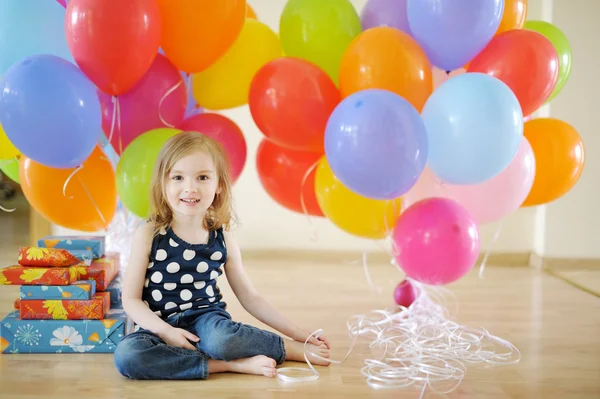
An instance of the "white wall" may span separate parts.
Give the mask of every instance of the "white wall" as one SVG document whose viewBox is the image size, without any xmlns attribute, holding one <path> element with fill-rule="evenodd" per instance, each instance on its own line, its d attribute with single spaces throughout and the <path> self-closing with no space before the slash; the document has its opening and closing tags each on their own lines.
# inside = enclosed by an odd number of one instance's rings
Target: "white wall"
<svg viewBox="0 0 600 399">
<path fill-rule="evenodd" d="M 594 25 L 594 15 L 600 15 L 600 3 L 595 0 L 529 0 L 528 19 L 541 19 L 554 22 L 565 32 L 571 43 L 573 51 L 573 69 L 571 77 L 561 94 L 552 102 L 551 109 L 547 106 L 540 110 L 538 116 L 552 115 L 570 122 L 580 131 L 586 143 L 586 168 L 579 184 L 571 193 L 547 207 L 521 209 L 500 223 L 482 226 L 483 251 L 488 249 L 500 224 L 502 229 L 493 248 L 493 252 L 526 252 L 534 250 L 553 256 L 586 257 L 600 257 L 600 245 L 595 245 L 599 234 L 600 215 L 592 204 L 593 184 L 600 162 L 593 159 L 593 154 L 600 139 L 596 134 L 593 123 L 593 116 L 600 108 L 598 101 L 599 83 L 592 78 L 600 66 L 596 52 L 584 50 L 596 47 L 600 28 Z M 280 248 L 382 251 L 382 245 L 346 234 L 324 219 L 310 218 L 285 209 L 272 200 L 261 186 L 255 167 L 255 154 L 262 135 L 253 122 L 247 107 L 222 112 L 237 122 L 245 133 L 248 145 L 248 160 L 243 173 L 235 187 L 236 208 L 241 221 L 237 234 L 243 248 L 263 249 Z M 286 0 L 248 0 L 261 20 L 278 32 L 279 19 Z M 367 0 L 353 0 L 355 6 L 359 12 Z M 56 228 L 57 233 L 65 233 L 64 229 Z"/>
</svg>

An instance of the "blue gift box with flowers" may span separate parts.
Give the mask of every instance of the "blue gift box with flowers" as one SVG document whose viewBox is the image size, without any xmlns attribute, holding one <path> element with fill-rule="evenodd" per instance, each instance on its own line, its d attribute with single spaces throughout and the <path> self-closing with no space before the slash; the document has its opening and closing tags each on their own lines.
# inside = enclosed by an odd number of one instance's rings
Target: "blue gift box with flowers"
<svg viewBox="0 0 600 399">
<path fill-rule="evenodd" d="M 38 240 L 37 247 L 48 248 L 65 249 L 69 251 L 76 251 L 78 250 L 91 251 L 95 259 L 102 258 L 105 254 L 105 242 L 106 240 L 104 236 L 48 236 Z"/>
<path fill-rule="evenodd" d="M 117 345 L 126 335 L 127 316 L 123 310 L 111 310 L 104 320 L 20 320 L 18 311 L 10 312 L 0 323 L 0 353 L 7 354 L 55 353 L 113 353 Z"/>
</svg>

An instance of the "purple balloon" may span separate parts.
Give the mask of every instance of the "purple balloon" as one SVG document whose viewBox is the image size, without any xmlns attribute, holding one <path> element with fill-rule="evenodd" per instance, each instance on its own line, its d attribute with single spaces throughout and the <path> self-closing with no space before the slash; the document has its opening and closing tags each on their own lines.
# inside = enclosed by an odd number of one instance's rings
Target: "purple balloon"
<svg viewBox="0 0 600 399">
<path fill-rule="evenodd" d="M 68 0 L 55 0 L 64 7 L 66 8 L 67 4 L 68 4 Z"/>
<path fill-rule="evenodd" d="M 407 16 L 407 0 L 369 0 L 361 11 L 361 20 L 363 31 L 374 27 L 383 26 L 393 27 L 411 35 L 410 29 Z"/>
<path fill-rule="evenodd" d="M 442 70 L 450 71 L 462 67 L 474 58 L 478 53 L 482 51 L 494 36 L 498 28 L 502 18 L 504 7 L 504 0 L 407 0 L 407 13 L 409 25 L 413 36 L 426 53 L 431 63 Z"/>
<path fill-rule="evenodd" d="M 348 96 L 336 107 L 327 123 L 325 135 L 325 155 L 334 174 L 347 188 L 364 197 L 376 199 L 394 199 L 406 193 L 413 186 L 424 169 L 427 160 L 428 148 L 427 136 L 424 123 L 418 111 L 406 100 L 400 96 L 387 90 L 375 89 L 367 89 Z"/>
<path fill-rule="evenodd" d="M 55 168 L 66 169 L 79 166 L 90 156 L 98 142 L 102 129 L 102 114 L 95 86 L 87 78 L 81 70 L 71 63 L 57 56 L 41 54 L 28 57 L 14 64 L 4 75 L 0 85 L 0 121 L 9 140 L 26 156 L 43 165 Z"/>
</svg>

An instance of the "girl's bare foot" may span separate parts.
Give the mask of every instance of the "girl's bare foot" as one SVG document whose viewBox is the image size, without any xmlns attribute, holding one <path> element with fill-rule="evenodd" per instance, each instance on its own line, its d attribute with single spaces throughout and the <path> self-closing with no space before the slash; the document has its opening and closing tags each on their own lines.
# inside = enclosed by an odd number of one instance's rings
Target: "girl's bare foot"
<svg viewBox="0 0 600 399">
<path fill-rule="evenodd" d="M 275 377 L 277 373 L 275 360 L 263 355 L 258 355 L 253 357 L 234 360 L 229 362 L 228 363 L 232 372 L 248 374 L 261 375 L 268 377 Z"/>
<path fill-rule="evenodd" d="M 323 342 L 321 345 L 317 346 L 312 344 L 308 344 L 307 347 L 308 352 L 307 356 L 310 363 L 314 365 L 329 366 L 331 362 L 320 359 L 313 356 L 309 353 L 313 353 L 324 358 L 330 358 L 330 351 Z M 305 362 L 304 351 L 304 343 L 296 341 L 284 340 L 286 352 L 286 360 Z"/>
</svg>

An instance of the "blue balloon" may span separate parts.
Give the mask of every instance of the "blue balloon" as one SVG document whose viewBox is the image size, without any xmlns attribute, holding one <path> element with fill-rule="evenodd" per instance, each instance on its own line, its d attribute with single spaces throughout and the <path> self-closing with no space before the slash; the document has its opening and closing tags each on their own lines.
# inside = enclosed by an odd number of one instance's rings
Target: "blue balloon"
<svg viewBox="0 0 600 399">
<path fill-rule="evenodd" d="M 490 41 L 494 36 L 500 24 L 504 9 L 504 0 L 408 0 L 407 7 L 407 17 L 412 35 L 426 53 L 431 63 L 441 69 L 449 71 L 462 67 L 474 58 Z"/>
<path fill-rule="evenodd" d="M 67 44 L 64 25 L 65 17 L 65 8 L 57 2 L 52 0 L 0 0 L 0 78 L 15 63 L 27 57 L 40 54 L 46 54 L 55 55 L 69 61 L 74 62 Z"/>
<path fill-rule="evenodd" d="M 451 78 L 437 88 L 427 101 L 422 111 L 422 116 L 427 130 L 429 146 L 428 165 L 434 174 L 447 183 L 461 185 L 471 185 L 480 183 L 490 179 L 498 174 L 508 166 L 518 151 L 523 135 L 523 116 L 519 102 L 512 90 L 504 83 L 491 75 L 479 73 L 466 73 Z"/>
<path fill-rule="evenodd" d="M 333 173 L 347 188 L 364 197 L 376 199 L 394 199 L 406 193 L 415 183 L 425 167 L 428 149 L 427 136 L 424 124 L 417 110 L 406 100 L 400 96 L 387 90 L 369 89 L 354 93 L 343 100 L 334 110 L 327 123 L 325 135 L 325 153 Z"/>
<path fill-rule="evenodd" d="M 7 71 L 0 83 L 0 121 L 8 138 L 24 155 L 41 164 L 56 168 L 72 168 L 81 165 L 89 156 L 97 145 L 102 129 L 101 125 L 102 119 L 100 104 L 95 87 L 77 67 L 68 61 L 52 55 L 36 55 L 18 62 Z"/>
</svg>

